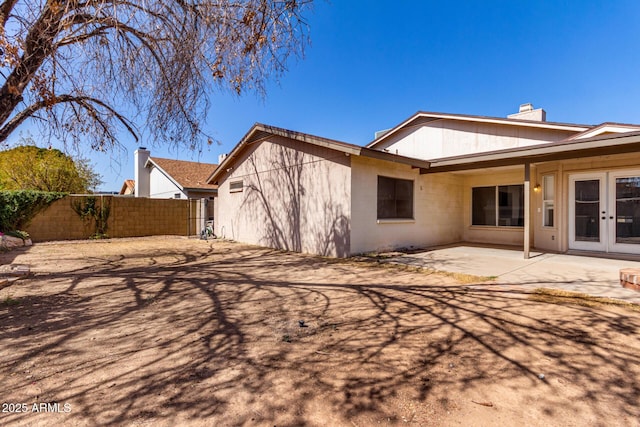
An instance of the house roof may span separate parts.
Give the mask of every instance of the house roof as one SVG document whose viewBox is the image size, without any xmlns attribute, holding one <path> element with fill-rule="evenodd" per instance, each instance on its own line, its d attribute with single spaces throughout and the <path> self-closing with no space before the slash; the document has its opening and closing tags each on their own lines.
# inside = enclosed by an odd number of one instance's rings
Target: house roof
<svg viewBox="0 0 640 427">
<path fill-rule="evenodd" d="M 146 167 L 154 166 L 160 169 L 167 177 L 184 190 L 212 191 L 217 189 L 217 185 L 209 184 L 207 181 L 208 176 L 216 169 L 217 165 L 213 164 L 178 160 L 154 157 L 149 157 Z"/>
<path fill-rule="evenodd" d="M 640 151 L 640 131 L 600 135 L 594 137 L 539 144 L 530 146 L 513 148 L 430 160 L 431 167 L 425 172 L 429 173 L 448 172 L 501 166 L 516 165 L 527 163 L 536 163 L 559 160 L 635 152 Z"/>
<path fill-rule="evenodd" d="M 124 182 L 119 193 L 121 195 L 129 194 L 133 194 L 134 193 L 135 185 L 135 181 L 131 179 L 128 179 L 124 181 Z"/>
<path fill-rule="evenodd" d="M 373 148 L 392 135 L 405 128 L 413 126 L 418 126 L 430 122 L 438 120 L 451 120 L 504 125 L 525 127 L 547 129 L 562 130 L 570 132 L 583 132 L 593 127 L 593 125 L 586 125 L 530 120 L 503 118 L 483 116 L 429 112 L 420 111 L 398 125 L 386 131 L 376 133 L 377 138 L 365 146 L 368 148 Z"/>
<path fill-rule="evenodd" d="M 213 173 L 208 178 L 207 182 L 215 182 L 222 172 L 227 170 L 246 146 L 252 143 L 261 141 L 274 136 L 284 137 L 299 142 L 327 148 L 341 152 L 350 155 L 368 157 L 408 165 L 422 170 L 429 168 L 429 162 L 423 160 L 392 154 L 377 150 L 326 138 L 298 132 L 259 123 L 256 123 L 245 135 Z"/>
<path fill-rule="evenodd" d="M 606 122 L 599 125 L 593 127 L 583 132 L 571 136 L 565 139 L 568 140 L 572 140 L 588 138 L 597 136 L 609 133 L 623 133 L 635 131 L 640 131 L 640 125 L 629 124 L 610 122 Z"/>
</svg>

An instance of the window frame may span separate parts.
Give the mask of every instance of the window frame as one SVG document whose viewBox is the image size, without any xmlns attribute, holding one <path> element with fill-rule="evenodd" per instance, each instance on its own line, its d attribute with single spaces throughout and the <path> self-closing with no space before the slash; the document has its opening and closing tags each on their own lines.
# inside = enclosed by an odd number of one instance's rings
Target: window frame
<svg viewBox="0 0 640 427">
<path fill-rule="evenodd" d="M 545 228 L 555 228 L 555 194 L 556 190 L 555 181 L 555 174 L 546 174 L 542 176 L 542 187 L 541 191 L 542 203 L 542 226 Z M 553 198 L 546 198 L 547 194 L 546 193 L 547 184 L 546 179 L 549 177 L 552 181 L 551 185 L 553 193 Z M 551 217 L 551 225 L 547 224 L 548 216 L 548 211 L 547 209 L 548 205 L 553 213 Z"/>
<path fill-rule="evenodd" d="M 506 184 L 480 185 L 471 187 L 471 196 L 470 194 L 471 201 L 470 206 L 471 210 L 470 227 L 511 228 L 524 229 L 524 199 L 521 207 L 522 213 L 522 217 L 521 217 L 523 225 L 500 225 L 500 187 L 512 187 L 516 186 L 520 188 L 523 199 L 524 197 L 524 183 L 507 183 Z M 494 220 L 493 224 L 474 224 L 474 188 L 494 188 Z M 509 209 L 513 209 L 512 205 Z"/>
<path fill-rule="evenodd" d="M 381 175 L 377 175 L 376 192 L 376 217 L 378 222 L 395 221 L 415 221 L 415 180 L 403 178 Z M 381 203 L 387 200 L 381 200 L 381 192 L 380 190 L 381 180 L 394 180 L 394 196 L 393 200 L 394 204 L 394 211 L 392 216 L 381 216 Z M 410 183 L 410 212 L 408 216 L 402 216 L 398 215 L 398 201 L 407 201 L 403 199 L 398 199 L 397 195 L 398 191 L 397 185 L 399 182 Z"/>
<path fill-rule="evenodd" d="M 239 179 L 239 180 L 230 181 L 229 186 L 229 192 L 232 193 L 236 193 L 243 192 L 244 190 L 244 183 L 243 179 Z M 237 184 L 240 184 L 238 188 Z M 236 185 L 236 186 L 234 189 L 234 185 Z"/>
</svg>

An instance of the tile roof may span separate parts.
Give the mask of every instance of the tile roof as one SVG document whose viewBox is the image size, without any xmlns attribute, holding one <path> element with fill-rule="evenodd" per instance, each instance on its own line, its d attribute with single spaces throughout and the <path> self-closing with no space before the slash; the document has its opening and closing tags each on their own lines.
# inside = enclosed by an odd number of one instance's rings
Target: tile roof
<svg viewBox="0 0 640 427">
<path fill-rule="evenodd" d="M 213 172 L 217 166 L 216 164 L 203 163 L 168 159 L 155 157 L 150 157 L 149 161 L 169 175 L 175 182 L 185 189 L 193 189 L 212 190 L 217 188 L 217 185 L 207 184 L 207 179 Z"/>
</svg>

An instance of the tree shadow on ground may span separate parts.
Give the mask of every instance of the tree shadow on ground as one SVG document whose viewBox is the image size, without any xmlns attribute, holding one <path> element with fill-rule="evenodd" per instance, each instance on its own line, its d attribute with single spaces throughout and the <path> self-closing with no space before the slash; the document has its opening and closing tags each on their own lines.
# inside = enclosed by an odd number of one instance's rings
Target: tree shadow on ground
<svg viewBox="0 0 640 427">
<path fill-rule="evenodd" d="M 485 285 L 460 285 L 445 276 L 331 261 L 315 257 L 236 245 L 208 244 L 194 248 L 158 250 L 150 255 L 143 253 L 79 259 L 80 268 L 49 272 L 42 271 L 30 280 L 18 305 L 0 306 L 0 375 L 6 380 L 0 395 L 3 401 L 71 402 L 73 409 L 63 420 L 101 425 L 149 422 L 159 425 L 211 423 L 234 425 L 269 422 L 278 425 L 303 425 L 319 419 L 328 424 L 428 423 L 464 404 L 470 395 L 493 400 L 492 393 L 509 393 L 512 406 L 532 405 L 530 391 L 536 389 L 535 411 L 542 423 L 560 416 L 605 423 L 613 413 L 627 420 L 637 419 L 640 390 L 640 314 L 622 310 L 550 305 L 532 302 L 513 292 Z M 8 423 L 31 423 L 34 414 L 3 414 Z M 36 414 L 48 421 L 55 414 Z"/>
</svg>

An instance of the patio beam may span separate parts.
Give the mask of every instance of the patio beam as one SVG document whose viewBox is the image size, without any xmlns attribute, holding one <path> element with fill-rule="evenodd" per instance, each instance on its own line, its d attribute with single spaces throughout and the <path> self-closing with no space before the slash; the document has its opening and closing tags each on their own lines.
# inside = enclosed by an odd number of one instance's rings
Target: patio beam
<svg viewBox="0 0 640 427">
<path fill-rule="evenodd" d="M 524 259 L 529 259 L 530 257 L 530 190 L 530 163 L 525 161 L 524 166 Z"/>
</svg>

